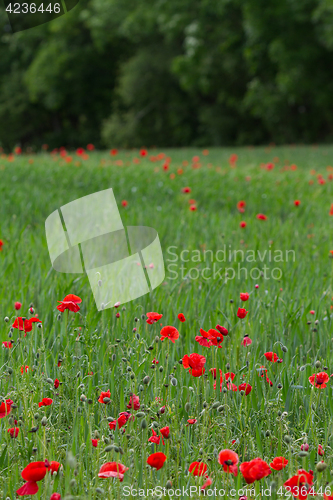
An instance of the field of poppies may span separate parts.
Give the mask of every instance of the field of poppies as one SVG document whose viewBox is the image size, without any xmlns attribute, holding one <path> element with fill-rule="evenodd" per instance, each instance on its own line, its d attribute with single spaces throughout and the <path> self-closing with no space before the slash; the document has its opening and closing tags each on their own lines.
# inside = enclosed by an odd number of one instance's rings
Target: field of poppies
<svg viewBox="0 0 333 500">
<path fill-rule="evenodd" d="M 57 150 L 36 152 L 17 149 L 11 154 L 0 153 L 0 265 L 1 273 L 0 302 L 1 333 L 0 372 L 0 498 L 13 500 L 20 497 L 48 500 L 163 498 L 196 498 L 203 497 L 250 500 L 256 498 L 333 498 L 333 362 L 332 341 L 333 296 L 332 281 L 333 233 L 333 146 L 299 146 L 255 148 L 109 151 L 99 152 L 89 145 L 75 151 Z M 77 198 L 113 187 L 123 224 L 151 226 L 158 231 L 164 257 L 165 279 L 158 288 L 133 301 L 98 312 L 86 274 L 61 274 L 52 268 L 45 235 L 45 220 L 55 209 Z"/>
</svg>

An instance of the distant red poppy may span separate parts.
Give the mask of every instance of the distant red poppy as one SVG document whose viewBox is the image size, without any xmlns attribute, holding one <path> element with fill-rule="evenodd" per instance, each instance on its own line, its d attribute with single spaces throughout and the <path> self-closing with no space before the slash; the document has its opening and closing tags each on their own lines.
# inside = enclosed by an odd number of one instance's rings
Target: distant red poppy
<svg viewBox="0 0 333 500">
<path fill-rule="evenodd" d="M 276 362 L 280 359 L 279 358 L 277 354 L 273 352 L 268 352 L 264 353 L 264 355 L 268 361 L 275 363 Z"/>
<path fill-rule="evenodd" d="M 192 206 L 191 204 L 189 208 L 190 210 L 191 211 L 196 211 L 197 209 L 196 205 L 192 204 Z"/>
<path fill-rule="evenodd" d="M 38 323 L 42 323 L 40 320 L 34 317 L 29 319 L 24 319 L 21 317 L 17 317 L 12 325 L 12 327 L 18 329 L 27 333 L 31 331 L 32 331 L 33 326 L 31 325 L 36 322 Z"/>
<path fill-rule="evenodd" d="M 182 322 L 185 322 L 186 320 L 186 319 L 183 313 L 179 313 L 178 315 L 178 319 Z"/>
<path fill-rule="evenodd" d="M 10 434 L 11 438 L 17 438 L 17 437 L 19 433 L 19 428 L 17 427 L 13 427 L 15 428 L 10 428 L 6 431 Z"/>
<path fill-rule="evenodd" d="M 157 452 L 150 455 L 147 460 L 148 465 L 149 465 L 157 470 L 161 469 L 163 466 L 166 459 L 167 458 L 165 454 L 161 452 Z"/>
<path fill-rule="evenodd" d="M 294 203 L 295 206 L 299 206 L 301 203 L 301 201 L 299 200 L 295 200 Z"/>
<path fill-rule="evenodd" d="M 57 379 L 55 379 L 54 382 L 54 388 L 57 389 L 59 387 L 60 383 L 61 382 Z"/>
<path fill-rule="evenodd" d="M 205 462 L 200 462 L 196 461 L 194 462 L 192 462 L 189 467 L 189 472 L 194 476 L 204 476 L 208 468 L 207 464 L 203 463 Z"/>
<path fill-rule="evenodd" d="M 189 355 L 191 356 L 186 355 L 182 358 L 182 362 L 183 366 L 185 369 L 190 368 L 189 371 L 190 374 L 195 377 L 198 377 L 204 374 L 205 372 L 204 364 L 206 363 L 206 359 L 205 357 L 201 355 L 196 353 L 193 353 Z"/>
<path fill-rule="evenodd" d="M 241 228 L 245 228 L 247 225 L 248 224 L 244 221 L 242 221 L 241 220 L 240 225 Z"/>
<path fill-rule="evenodd" d="M 53 492 L 50 498 L 50 500 L 61 500 L 61 496 L 60 494 L 55 492 L 54 494 Z"/>
<path fill-rule="evenodd" d="M 160 444 L 160 441 L 161 437 L 157 435 L 156 431 L 153 428 L 152 431 L 152 435 L 148 440 L 148 441 L 158 445 Z"/>
<path fill-rule="evenodd" d="M 292 477 L 285 482 L 284 485 L 292 495 L 300 500 L 305 500 L 309 494 L 314 496 L 313 486 L 312 488 L 313 480 L 313 475 L 303 469 L 300 469 L 295 476 Z"/>
<path fill-rule="evenodd" d="M 173 343 L 179 338 L 179 333 L 177 329 L 175 327 L 171 326 L 164 326 L 160 332 L 161 337 L 160 340 L 162 341 L 167 338 Z"/>
<path fill-rule="evenodd" d="M 13 346 L 12 342 L 10 341 L 3 341 L 2 343 L 5 348 L 12 348 Z"/>
<path fill-rule="evenodd" d="M 252 340 L 249 337 L 247 333 L 245 336 L 244 334 L 244 337 L 242 341 L 242 345 L 246 347 L 252 344 Z"/>
<path fill-rule="evenodd" d="M 54 401 L 50 398 L 43 398 L 41 402 L 38 403 L 39 408 L 40 407 L 45 406 L 50 406 L 53 402 Z"/>
<path fill-rule="evenodd" d="M 6 399 L 4 403 L 3 401 L 0 405 L 0 418 L 3 418 L 11 412 L 11 406 L 13 403 L 14 402 L 10 399 Z"/>
<path fill-rule="evenodd" d="M 110 151 L 110 155 L 115 156 L 117 155 L 118 151 L 117 149 L 111 149 Z"/>
<path fill-rule="evenodd" d="M 142 157 L 146 157 L 148 155 L 148 151 L 145 149 L 141 149 L 140 152 L 140 156 Z"/>
<path fill-rule="evenodd" d="M 240 293 L 240 299 L 243 301 L 247 301 L 249 298 L 249 294 L 247 293 Z"/>
<path fill-rule="evenodd" d="M 160 431 L 164 438 L 169 439 L 170 435 L 170 431 L 169 426 L 168 426 L 161 428 Z"/>
<path fill-rule="evenodd" d="M 251 385 L 246 383 L 243 383 L 239 385 L 238 390 L 241 391 L 245 391 L 245 395 L 247 396 L 251 391 L 252 390 L 252 386 Z"/>
<path fill-rule="evenodd" d="M 247 310 L 243 308 L 238 308 L 237 314 L 238 318 L 243 319 L 245 318 L 248 312 L 249 311 L 245 311 Z"/>
<path fill-rule="evenodd" d="M 93 447 L 97 447 L 98 445 L 99 439 L 91 439 L 92 445 Z"/>
<path fill-rule="evenodd" d="M 196 423 L 197 421 L 197 419 L 192 418 L 187 420 L 188 424 L 186 425 L 192 425 Z"/>
<path fill-rule="evenodd" d="M 228 449 L 225 449 L 220 452 L 218 457 L 218 461 L 223 467 L 223 471 L 225 472 L 234 474 L 234 476 L 237 476 L 238 472 L 237 465 L 239 461 L 239 459 L 238 454 L 233 451 Z"/>
<path fill-rule="evenodd" d="M 98 475 L 98 477 L 103 478 L 108 478 L 112 477 L 117 478 L 122 482 L 126 471 L 130 469 L 129 468 L 120 463 L 114 462 L 106 462 L 108 463 L 103 464 L 100 469 Z"/>
<path fill-rule="evenodd" d="M 318 447 L 318 453 L 320 456 L 324 456 L 324 452 L 323 448 L 321 444 L 319 444 Z"/>
<path fill-rule="evenodd" d="M 4 250 L 3 249 L 3 247 L 2 249 L 4 242 L 3 244 L 3 240 L 0 240 L 0 251 Z"/>
<path fill-rule="evenodd" d="M 240 470 L 247 484 L 250 484 L 263 478 L 271 474 L 271 470 L 266 462 L 260 458 L 256 458 L 248 462 L 243 462 L 240 466 Z"/>
<path fill-rule="evenodd" d="M 267 220 L 267 216 L 263 214 L 257 214 L 257 219 L 262 220 Z"/>
<path fill-rule="evenodd" d="M 140 406 L 139 396 L 137 396 L 134 394 L 130 396 L 129 404 L 127 406 L 128 410 L 129 409 L 139 410 L 141 405 Z"/>
<path fill-rule="evenodd" d="M 104 398 L 110 398 L 111 396 L 110 390 L 108 388 L 108 391 L 104 392 L 102 391 L 99 397 L 98 402 L 101 403 L 105 404 L 104 402 Z"/>
<path fill-rule="evenodd" d="M 246 202 L 242 200 L 237 203 L 237 209 L 238 209 L 240 213 L 244 213 L 245 211 Z"/>
<path fill-rule="evenodd" d="M 16 310 L 17 310 L 21 309 L 22 305 L 20 302 L 15 302 L 14 306 Z"/>
<path fill-rule="evenodd" d="M 315 311 L 314 310 L 310 310 L 309 313 L 313 315 L 315 314 Z"/>
<path fill-rule="evenodd" d="M 81 308 L 77 305 L 82 302 L 81 298 L 73 294 L 69 294 L 61 301 L 57 301 L 61 303 L 57 306 L 57 308 L 60 312 L 64 312 L 66 309 L 73 312 L 77 313 L 80 309 Z"/>
<path fill-rule="evenodd" d="M 186 194 L 191 192 L 191 188 L 189 187 L 185 187 L 183 188 L 182 189 L 182 193 Z"/>
<path fill-rule="evenodd" d="M 124 207 L 128 206 L 128 202 L 126 200 L 122 200 L 121 205 Z"/>
<path fill-rule="evenodd" d="M 149 324 L 152 324 L 160 320 L 163 316 L 164 315 L 154 312 L 148 312 L 146 315 L 148 319 L 145 321 Z"/>
<path fill-rule="evenodd" d="M 80 148 L 77 148 L 76 153 L 79 157 L 80 156 L 84 154 L 84 150 L 81 146 Z"/>
<path fill-rule="evenodd" d="M 228 330 L 224 327 L 218 324 L 216 326 L 216 330 L 218 330 L 223 336 L 227 336 L 228 334 Z"/>
<path fill-rule="evenodd" d="M 92 144 L 90 142 L 87 146 L 87 150 L 89 151 L 93 151 L 95 148 L 96 147 Z"/>
<path fill-rule="evenodd" d="M 238 155 L 234 153 L 235 154 L 231 154 L 229 158 L 229 163 L 231 167 L 237 166 L 236 165 L 236 163 L 238 159 Z"/>
<path fill-rule="evenodd" d="M 329 377 L 327 373 L 323 372 L 321 372 L 317 374 L 313 374 L 313 375 L 309 377 L 309 382 L 317 388 L 318 388 L 322 389 L 327 387 L 326 383 L 329 381 Z"/>
<path fill-rule="evenodd" d="M 211 345 L 211 343 L 209 339 L 209 333 L 202 329 L 200 329 L 200 335 L 196 336 L 195 339 L 199 344 L 200 345 L 206 347 L 210 347 Z"/>
<path fill-rule="evenodd" d="M 273 470 L 278 471 L 283 470 L 281 469 L 285 468 L 288 463 L 288 461 L 286 458 L 282 457 L 275 457 L 271 463 L 270 462 L 270 466 Z"/>
</svg>

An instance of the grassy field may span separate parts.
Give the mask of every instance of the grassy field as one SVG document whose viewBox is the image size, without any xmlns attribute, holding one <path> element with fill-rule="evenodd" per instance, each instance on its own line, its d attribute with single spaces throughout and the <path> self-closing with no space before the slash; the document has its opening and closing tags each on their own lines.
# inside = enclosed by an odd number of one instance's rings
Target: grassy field
<svg viewBox="0 0 333 500">
<path fill-rule="evenodd" d="M 30 462 L 55 461 L 61 464 L 56 474 L 49 472 L 38 482 L 39 490 L 32 498 L 49 500 L 55 491 L 64 499 L 106 499 L 175 497 L 188 498 L 182 489 L 192 487 L 192 499 L 206 494 L 214 498 L 290 498 L 298 492 L 282 485 L 300 469 L 314 472 L 298 481 L 297 486 L 307 488 L 296 497 L 305 499 L 312 484 L 319 497 L 333 495 L 333 381 L 321 388 L 313 386 L 308 378 L 317 373 L 333 374 L 332 331 L 332 259 L 333 249 L 332 184 L 333 146 L 270 147 L 264 148 L 150 150 L 143 158 L 138 151 L 105 152 L 4 155 L 0 157 L 1 284 L 0 291 L 1 342 L 11 342 L 13 347 L 0 350 L 0 402 L 10 398 L 13 404 L 0 421 L 0 498 L 14 500 L 24 481 L 20 474 Z M 157 229 L 163 250 L 166 274 L 164 282 L 155 291 L 131 302 L 98 313 L 86 275 L 59 273 L 52 269 L 45 234 L 45 221 L 50 213 L 72 200 L 112 187 L 124 225 L 146 225 Z M 288 463 L 282 471 L 268 470 L 264 478 L 247 484 L 243 463 L 259 457 L 270 465 L 275 457 L 285 457 Z M 219 346 L 201 346 L 195 336 L 220 324 L 229 331 Z M 179 361 L 193 352 L 205 356 L 205 373 L 195 378 Z M 224 470 L 218 459 L 222 449 L 233 450 L 239 457 L 237 476 Z M 123 478 L 98 478 L 101 465 L 113 461 L 128 467 Z M 58 312 L 57 307 L 67 294 L 75 294 L 82 299 L 79 312 Z M 43 324 L 41 329 L 36 321 L 27 335 L 12 326 L 16 317 L 33 318 L 36 314 Z M 153 452 L 163 452 L 167 459 L 159 471 L 146 463 Z M 160 330 L 168 324 L 180 332 L 175 342 L 160 339 Z M 158 444 L 147 440 L 156 432 L 168 426 L 171 436 Z M 111 425 L 124 410 L 134 415 L 122 427 Z M 204 462 L 203 475 L 196 476 L 188 471 L 192 462 Z M 158 322 L 148 325 L 146 313 L 153 311 L 164 315 Z M 140 409 L 128 409 L 131 393 L 139 396 Z M 270 362 L 263 354 L 274 351 L 280 361 Z M 238 385 L 250 383 L 252 390 L 247 396 Z M 239 307 L 249 311 L 243 320 L 236 316 Z M 39 407 L 42 398 L 52 398 L 52 405 Z M 98 401 L 101 393 L 110 390 L 106 403 Z M 11 438 L 8 428 L 20 428 L 17 437 Z M 266 468 L 261 465 L 256 468 L 258 480 Z M 241 301 L 240 293 L 249 293 L 249 300 Z M 243 346 L 244 337 L 252 340 L 251 345 Z M 212 368 L 217 370 L 215 390 Z M 180 322 L 178 314 L 183 313 L 187 321 Z M 148 487 L 165 489 L 147 492 Z M 23 305 L 16 311 L 15 301 Z M 321 444 L 324 455 L 317 453 Z M 256 217 L 264 213 L 266 220 Z"/>
</svg>

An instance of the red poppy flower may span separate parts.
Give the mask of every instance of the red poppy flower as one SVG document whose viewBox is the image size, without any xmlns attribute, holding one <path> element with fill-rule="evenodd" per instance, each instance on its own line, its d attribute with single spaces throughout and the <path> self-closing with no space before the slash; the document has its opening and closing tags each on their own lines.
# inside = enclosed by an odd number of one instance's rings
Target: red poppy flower
<svg viewBox="0 0 333 500">
<path fill-rule="evenodd" d="M 100 470 L 97 477 L 106 478 L 112 477 L 119 478 L 120 482 L 122 482 L 126 471 L 130 469 L 129 468 L 120 463 L 114 462 L 107 462 L 101 466 Z"/>
<path fill-rule="evenodd" d="M 106 391 L 108 392 L 101 392 L 100 396 L 98 400 L 98 402 L 103 403 L 105 404 L 103 400 L 105 399 L 103 398 L 110 398 L 111 396 L 110 390 Z"/>
<path fill-rule="evenodd" d="M 48 466 L 48 470 L 51 474 L 52 476 L 56 471 L 57 473 L 60 467 L 60 463 L 56 461 L 51 461 Z"/>
<path fill-rule="evenodd" d="M 234 167 L 235 165 L 236 167 L 237 158 L 238 160 L 238 155 L 234 153 L 235 154 L 231 154 L 229 158 L 229 162 L 230 166 Z"/>
<path fill-rule="evenodd" d="M 128 202 L 126 200 L 122 200 L 121 205 L 124 207 L 128 206 Z"/>
<path fill-rule="evenodd" d="M 191 188 L 189 187 L 185 187 L 183 188 L 182 189 L 182 193 L 190 193 L 191 192 Z"/>
<path fill-rule="evenodd" d="M 267 216 L 263 214 L 257 214 L 257 219 L 262 220 L 267 220 Z"/>
<path fill-rule="evenodd" d="M 140 406 L 139 396 L 137 396 L 134 394 L 130 396 L 129 404 L 127 406 L 128 410 L 129 409 L 139 410 L 141 405 Z"/>
<path fill-rule="evenodd" d="M 58 493 L 53 493 L 50 498 L 50 500 L 61 500 L 61 495 Z"/>
<path fill-rule="evenodd" d="M 243 301 L 247 301 L 249 298 L 249 294 L 247 293 L 240 293 L 240 299 Z"/>
<path fill-rule="evenodd" d="M 189 208 L 190 210 L 191 211 L 196 211 L 197 209 L 196 205 L 192 204 L 192 206 L 191 204 Z"/>
<path fill-rule="evenodd" d="M 300 500 L 306 500 L 308 495 L 315 495 L 312 487 L 313 481 L 313 475 L 307 472 L 303 469 L 300 469 L 295 476 L 292 477 L 285 482 L 284 485 L 292 495 Z"/>
<path fill-rule="evenodd" d="M 308 451 L 309 449 L 309 444 L 307 443 L 303 443 L 301 446 L 301 451 Z"/>
<path fill-rule="evenodd" d="M 294 203 L 295 206 L 299 206 L 301 202 L 299 201 L 301 200 L 295 200 Z"/>
<path fill-rule="evenodd" d="M 245 228 L 247 225 L 248 224 L 244 221 L 242 221 L 241 220 L 240 225 L 241 228 Z"/>
<path fill-rule="evenodd" d="M 29 369 L 29 366 L 27 365 L 25 366 L 21 366 L 20 370 L 22 375 L 23 374 L 25 370 L 25 373 L 27 373 Z"/>
<path fill-rule="evenodd" d="M 117 149 L 111 149 L 110 151 L 110 155 L 114 156 L 117 155 L 118 151 Z"/>
<path fill-rule="evenodd" d="M 252 344 L 252 341 L 249 337 L 247 333 L 245 336 L 244 334 L 244 337 L 242 341 L 242 345 L 247 347 L 247 346 Z"/>
<path fill-rule="evenodd" d="M 233 476 L 237 476 L 238 472 L 237 464 L 238 464 L 239 459 L 238 455 L 234 451 L 226 449 L 223 449 L 219 454 L 218 461 L 223 467 L 224 472 L 231 473 L 235 475 Z"/>
<path fill-rule="evenodd" d="M 53 402 L 54 401 L 50 398 L 43 398 L 41 402 L 38 403 L 39 408 L 40 407 L 45 406 L 50 406 Z"/>
<path fill-rule="evenodd" d="M 201 490 L 203 490 L 204 491 L 207 487 L 211 485 L 213 481 L 212 480 L 209 476 L 208 478 L 206 474 L 206 478 L 207 478 L 204 484 L 202 485 Z"/>
<path fill-rule="evenodd" d="M 244 213 L 245 211 L 246 202 L 242 200 L 237 203 L 237 209 L 238 209 L 240 213 Z"/>
<path fill-rule="evenodd" d="M 22 472 L 21 475 L 24 480 L 27 481 L 23 486 L 16 491 L 19 496 L 32 495 L 36 494 L 39 488 L 38 487 L 37 482 L 42 480 L 45 476 L 49 466 L 49 462 L 46 460 L 43 462 L 32 462 L 28 464 Z"/>
<path fill-rule="evenodd" d="M 189 467 L 189 472 L 194 476 L 204 476 L 208 468 L 207 464 L 206 464 L 202 462 L 194 461 L 196 462 L 192 462 Z"/>
<path fill-rule="evenodd" d="M 188 424 L 186 425 L 194 425 L 197 421 L 197 419 L 191 418 L 193 419 L 189 419 L 187 420 Z"/>
<path fill-rule="evenodd" d="M 89 143 L 87 146 L 87 150 L 92 151 L 96 148 L 95 147 L 93 144 Z"/>
<path fill-rule="evenodd" d="M 183 313 L 179 313 L 178 315 L 178 319 L 182 322 L 185 322 L 186 320 L 186 319 Z"/>
<path fill-rule="evenodd" d="M 167 458 L 165 454 L 161 452 L 157 452 L 150 455 L 147 460 L 148 465 L 149 465 L 157 470 L 161 469 L 163 466 L 166 459 Z"/>
<path fill-rule="evenodd" d="M 152 324 L 160 320 L 163 316 L 164 315 L 154 312 L 149 312 L 146 314 L 148 319 L 145 321 L 149 324 Z"/>
<path fill-rule="evenodd" d="M 93 447 L 97 447 L 98 445 L 99 439 L 91 439 L 92 445 Z"/>
<path fill-rule="evenodd" d="M 321 372 L 317 374 L 313 374 L 313 375 L 309 377 L 309 382 L 317 388 L 318 388 L 322 389 L 327 387 L 326 382 L 330 381 L 329 380 L 329 377 L 327 373 L 323 372 Z"/>
<path fill-rule="evenodd" d="M 61 303 L 57 306 L 57 308 L 60 312 L 64 312 L 66 309 L 73 312 L 77 313 L 80 309 L 81 308 L 77 305 L 82 302 L 81 298 L 73 294 L 69 294 L 61 301 L 57 301 Z"/>
<path fill-rule="evenodd" d="M 23 331 L 26 333 L 32 331 L 32 324 L 36 322 L 38 323 L 42 323 L 40 320 L 34 317 L 29 319 L 24 319 L 21 317 L 17 317 L 12 325 L 12 327 L 20 330 L 21 331 L 25 330 Z"/>
<path fill-rule="evenodd" d="M 190 368 L 189 371 L 192 376 L 197 377 L 198 377 L 204 374 L 205 372 L 204 364 L 206 363 L 206 359 L 205 357 L 201 355 L 196 353 L 193 353 L 189 355 L 191 356 L 186 355 L 182 358 L 182 362 L 183 366 L 185 369 Z"/>
<path fill-rule="evenodd" d="M 240 470 L 247 484 L 250 484 L 263 478 L 271 474 L 271 470 L 266 462 L 260 458 L 256 458 L 248 462 L 243 462 L 240 466 Z"/>
<path fill-rule="evenodd" d="M 228 334 L 228 330 L 224 327 L 218 324 L 217 326 L 216 324 L 216 328 L 223 336 L 227 336 Z"/>
<path fill-rule="evenodd" d="M 208 333 L 208 338 L 210 342 L 210 345 L 216 346 L 220 348 L 222 348 L 221 344 L 223 341 L 223 335 L 218 331 L 214 329 L 210 329 L 207 333 Z"/>
<path fill-rule="evenodd" d="M 318 453 L 320 456 L 324 456 L 324 452 L 323 448 L 321 444 L 319 444 L 318 447 Z"/>
<path fill-rule="evenodd" d="M 157 435 L 156 431 L 153 428 L 152 431 L 152 435 L 148 440 L 148 441 L 158 445 L 160 444 L 160 441 L 161 437 Z"/>
<path fill-rule="evenodd" d="M 6 399 L 6 401 L 1 403 L 0 406 L 0 418 L 3 418 L 11 412 L 11 406 L 13 403 L 14 402 L 10 399 Z"/>
<path fill-rule="evenodd" d="M 3 244 L 3 240 L 0 240 L 0 251 L 4 250 L 2 249 L 4 242 Z"/>
<path fill-rule="evenodd" d="M 141 149 L 140 152 L 140 156 L 144 157 L 148 155 L 148 151 L 145 149 Z"/>
<path fill-rule="evenodd" d="M 84 150 L 81 146 L 80 148 L 77 148 L 76 153 L 76 154 L 80 156 L 84 154 Z"/>
<path fill-rule="evenodd" d="M 17 437 L 19 433 L 19 428 L 17 427 L 13 427 L 15 428 L 10 428 L 6 431 L 10 434 L 11 438 L 17 438 Z"/>
<path fill-rule="evenodd" d="M 55 379 L 54 382 L 54 388 L 57 389 L 59 387 L 60 383 L 61 382 L 57 379 Z"/>
<path fill-rule="evenodd" d="M 238 318 L 243 319 L 247 314 L 249 312 L 245 310 L 247 309 L 242 308 L 238 308 L 237 314 Z"/>
<path fill-rule="evenodd" d="M 246 383 L 243 383 L 239 385 L 238 390 L 241 391 L 245 391 L 245 395 L 247 396 L 251 391 L 252 390 L 252 386 L 251 385 Z"/>
<path fill-rule="evenodd" d="M 270 466 L 273 470 L 278 471 L 283 470 L 281 469 L 285 468 L 288 463 L 288 461 L 286 458 L 282 457 L 275 457 L 271 463 L 270 462 Z"/>
<path fill-rule="evenodd" d="M 160 339 L 162 342 L 165 338 L 169 338 L 169 339 L 173 344 L 179 337 L 179 333 L 177 329 L 175 327 L 171 326 L 164 326 L 160 332 L 161 337 Z"/>
<path fill-rule="evenodd" d="M 12 348 L 13 346 L 12 342 L 10 341 L 6 341 L 2 342 L 2 343 L 5 348 Z"/>
<path fill-rule="evenodd" d="M 15 302 L 14 306 L 16 310 L 17 310 L 21 309 L 22 305 L 20 302 Z"/>
<path fill-rule="evenodd" d="M 195 337 L 195 342 L 196 340 L 199 344 L 200 345 L 205 347 L 209 347 L 212 345 L 209 339 L 209 333 L 205 331 L 202 329 L 200 329 L 200 332 L 201 336 L 199 336 L 199 335 Z"/>
<path fill-rule="evenodd" d="M 215 379 L 216 381 L 217 374 L 217 370 L 216 368 L 212 368 L 208 370 L 213 374 L 214 381 Z M 219 369 L 220 373 L 220 376 L 222 376 L 222 371 L 223 370 Z"/>
<path fill-rule="evenodd" d="M 276 362 L 280 359 L 279 358 L 277 354 L 273 352 L 268 352 L 264 353 L 264 355 L 268 361 L 275 363 Z"/>
<path fill-rule="evenodd" d="M 169 426 L 167 426 L 162 428 L 161 427 L 160 431 L 163 436 L 165 439 L 169 439 L 170 435 L 170 431 Z"/>
</svg>

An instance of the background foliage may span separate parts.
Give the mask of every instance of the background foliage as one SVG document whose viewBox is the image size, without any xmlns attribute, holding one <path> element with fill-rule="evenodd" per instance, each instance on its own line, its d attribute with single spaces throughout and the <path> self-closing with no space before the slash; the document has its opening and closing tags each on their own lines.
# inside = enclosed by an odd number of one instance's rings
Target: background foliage
<svg viewBox="0 0 333 500">
<path fill-rule="evenodd" d="M 63 145 L 67 147 L 93 142 L 98 146 L 140 146 L 229 145 L 333 141 L 333 69 L 331 64 L 333 52 L 333 0 L 269 0 L 174 0 L 81 0 L 79 5 L 66 15 L 39 27 L 13 34 L 1 0 L 0 12 L 0 142 L 4 148 L 11 148 L 17 144 L 39 146 L 46 142 L 52 147 Z"/>
</svg>

